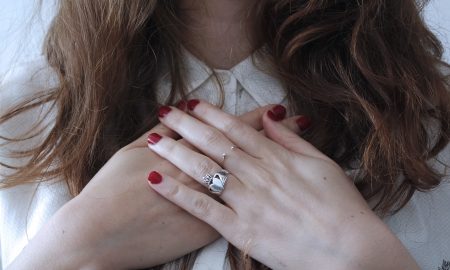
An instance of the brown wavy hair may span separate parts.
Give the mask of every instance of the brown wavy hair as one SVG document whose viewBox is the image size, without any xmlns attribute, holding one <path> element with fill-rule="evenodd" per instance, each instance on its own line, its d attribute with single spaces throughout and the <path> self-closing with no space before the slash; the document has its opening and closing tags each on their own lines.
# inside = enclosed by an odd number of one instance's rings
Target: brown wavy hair
<svg viewBox="0 0 450 270">
<path fill-rule="evenodd" d="M 415 191 L 426 191 L 438 186 L 443 176 L 431 168 L 426 162 L 435 157 L 449 142 L 450 108 L 449 80 L 441 69 L 450 67 L 442 60 L 443 46 L 425 24 L 420 15 L 426 1 L 402 0 L 341 1 L 337 0 L 265 0 L 255 2 L 254 14 L 258 20 L 260 41 L 275 62 L 276 74 L 285 85 L 290 105 L 296 113 L 311 115 L 315 124 L 303 137 L 346 169 L 360 169 L 354 177 L 359 189 L 366 199 L 377 198 L 374 210 L 384 214 L 400 209 L 407 203 Z M 156 114 L 156 83 L 161 62 L 166 61 L 172 80 L 169 103 L 174 102 L 175 93 L 184 93 L 186 88 L 179 66 L 183 65 L 179 37 L 183 27 L 175 1 L 66 0 L 61 2 L 45 41 L 45 54 L 50 65 L 59 78 L 59 87 L 46 90 L 17 106 L 0 118 L 3 123 L 27 110 L 49 103 L 57 107 L 56 121 L 44 141 L 35 148 L 12 153 L 16 157 L 28 157 L 30 162 L 20 167 L 3 164 L 15 170 L 0 184 L 3 188 L 54 177 L 64 177 L 73 196 L 78 194 L 89 181 L 114 153 L 157 123 Z M 228 253 L 232 269 L 261 269 L 266 268 L 231 246 Z M 175 264 L 178 269 L 189 269 L 196 256 L 187 255 Z M 8 142 L 26 140 L 43 131 L 33 129 L 23 138 L 2 138 Z M 59 165 L 49 168 L 53 160 L 59 160 Z"/>
</svg>

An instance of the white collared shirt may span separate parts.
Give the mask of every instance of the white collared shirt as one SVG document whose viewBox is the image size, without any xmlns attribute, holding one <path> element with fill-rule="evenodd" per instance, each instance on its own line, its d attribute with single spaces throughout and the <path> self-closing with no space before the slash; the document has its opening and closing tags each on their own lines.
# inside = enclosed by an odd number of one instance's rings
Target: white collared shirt
<svg viewBox="0 0 450 270">
<path fill-rule="evenodd" d="M 228 113 L 236 115 L 241 115 L 258 107 L 270 104 L 286 104 L 286 94 L 281 83 L 270 75 L 271 64 L 260 55 L 257 54 L 250 56 L 229 70 L 214 69 L 217 78 L 213 75 L 213 71 L 202 62 L 186 50 L 184 50 L 185 67 L 183 68 L 186 78 L 188 94 L 188 98 L 197 98 L 206 100 L 213 104 L 218 105 L 223 101 L 223 105 L 222 110 Z M 159 86 L 159 102 L 164 104 L 169 93 L 171 82 L 168 74 L 162 74 Z"/>
<path fill-rule="evenodd" d="M 438 188 L 425 193 L 416 193 L 408 204 L 397 214 L 384 220 L 417 261 L 422 269 L 439 270 L 450 269 L 450 181 L 448 177 Z M 16 257 L 47 220 L 64 204 L 72 198 L 64 181 L 56 181 L 23 185 L 0 191 L 0 266 L 5 267 Z M 263 105 L 281 103 L 287 105 L 284 90 L 280 82 L 269 74 L 270 64 L 266 59 L 249 57 L 229 70 L 216 70 L 223 87 L 223 109 L 229 113 L 239 115 Z M 15 103 L 39 89 L 46 89 L 56 84 L 55 77 L 43 58 L 14 68 L 0 84 L 0 114 Z M 221 100 L 220 89 L 211 71 L 200 61 L 186 51 L 186 72 L 188 84 L 189 98 L 200 98 L 216 104 Z M 203 248 L 196 261 L 194 270 L 208 270 L 229 269 L 225 257 L 228 243 L 222 238 Z M 40 117 L 38 109 L 25 113 L 0 127 L 0 134 L 13 137 L 27 130 Z M 159 100 L 164 103 L 170 86 L 170 78 L 162 75 L 159 85 Z M 7 159 L 5 148 L 0 148 L 0 161 L 15 164 L 24 161 Z M 450 165 L 450 150 L 448 146 L 441 154 L 440 160 Z M 28 147 L 22 143 L 18 147 Z M 0 168 L 2 174 L 6 169 Z M 42 140 L 38 136 L 35 140 Z"/>
</svg>

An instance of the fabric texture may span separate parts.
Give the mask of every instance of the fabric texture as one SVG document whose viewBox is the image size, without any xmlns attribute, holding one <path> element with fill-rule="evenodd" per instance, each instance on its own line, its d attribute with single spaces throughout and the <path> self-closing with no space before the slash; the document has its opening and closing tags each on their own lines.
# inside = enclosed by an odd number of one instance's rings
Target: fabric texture
<svg viewBox="0 0 450 270">
<path fill-rule="evenodd" d="M 244 60 L 230 70 L 211 70 L 206 65 L 186 51 L 185 70 L 187 77 L 189 98 L 200 98 L 215 104 L 223 104 L 223 110 L 232 114 L 239 115 L 268 104 L 286 104 L 286 96 L 282 84 L 270 74 L 270 60 L 259 55 L 255 55 Z M 413 256 L 422 269 L 446 269 L 450 256 L 450 182 L 448 176 L 438 188 L 425 193 L 416 193 L 406 207 L 396 214 L 384 220 Z M 3 269 L 10 264 L 42 226 L 61 206 L 71 199 L 67 186 L 64 181 L 55 179 L 47 182 L 27 184 L 0 191 L 0 265 Z M 16 67 L 6 75 L 0 86 L 0 114 L 5 112 L 11 105 L 36 92 L 56 86 L 57 82 L 43 58 Z M 201 249 L 193 270 L 208 270 L 229 269 L 225 256 L 228 244 L 226 240 L 222 238 Z M 0 127 L 0 134 L 11 137 L 20 136 L 41 117 L 46 108 L 38 108 L 13 119 Z M 161 103 L 165 102 L 170 86 L 170 77 L 162 74 L 159 81 L 158 98 Z M 0 161 L 9 164 L 19 164 L 25 160 L 13 160 L 7 157 L 10 147 L 1 147 L 0 152 Z M 445 164 L 450 164 L 450 149 L 448 146 L 437 159 Z M 52 114 L 41 124 L 48 128 L 52 127 Z M 27 148 L 26 144 L 22 143 L 11 146 L 15 149 Z M 431 161 L 441 171 L 446 170 L 440 163 Z M 35 138 L 31 143 L 41 140 L 43 136 Z M 8 173 L 7 169 L 2 167 L 0 173 Z"/>
</svg>

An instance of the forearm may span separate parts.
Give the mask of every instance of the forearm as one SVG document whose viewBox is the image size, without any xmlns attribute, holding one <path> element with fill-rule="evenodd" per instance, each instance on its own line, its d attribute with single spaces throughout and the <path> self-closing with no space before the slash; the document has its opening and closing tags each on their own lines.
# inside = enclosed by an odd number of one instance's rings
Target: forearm
<svg viewBox="0 0 450 270">
<path fill-rule="evenodd" d="M 347 245 L 349 258 L 348 263 L 343 269 L 353 269 L 358 270 L 362 269 L 369 270 L 376 270 L 380 269 L 387 270 L 405 269 L 416 270 L 420 270 L 420 269 L 416 262 L 398 238 L 394 235 L 392 233 L 387 226 L 381 222 L 375 226 L 372 226 L 366 230 L 354 234 L 355 238 L 349 240 Z"/>
<path fill-rule="evenodd" d="M 38 269 L 104 269 L 98 261 L 91 249 L 86 243 L 89 236 L 85 235 L 79 235 L 75 229 L 78 226 L 84 226 L 76 222 L 77 218 L 77 212 L 70 201 L 54 215 L 42 228 L 7 269 L 7 270 Z"/>
</svg>

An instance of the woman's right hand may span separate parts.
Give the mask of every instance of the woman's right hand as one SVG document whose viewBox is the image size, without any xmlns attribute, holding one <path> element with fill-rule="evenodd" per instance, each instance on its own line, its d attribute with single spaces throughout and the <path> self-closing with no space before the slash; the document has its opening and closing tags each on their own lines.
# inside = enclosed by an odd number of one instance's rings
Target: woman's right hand
<svg viewBox="0 0 450 270">
<path fill-rule="evenodd" d="M 147 149 L 147 135 L 153 132 L 176 138 L 175 134 L 160 124 L 153 129 L 120 150 L 105 164 L 78 196 L 62 207 L 37 234 L 8 269 L 125 269 L 150 267 L 171 261 L 202 247 L 218 238 L 219 234 L 209 226 L 163 198 L 151 189 L 145 181 L 148 171 L 157 170 L 169 175 L 191 187 L 206 193 L 205 188 L 179 170 L 170 163 Z M 241 119 L 258 129 L 262 129 L 261 119 L 263 114 L 272 107 L 266 106 L 241 116 Z M 292 117 L 283 121 L 290 129 L 299 132 L 299 128 L 295 122 L 296 118 Z"/>
</svg>

